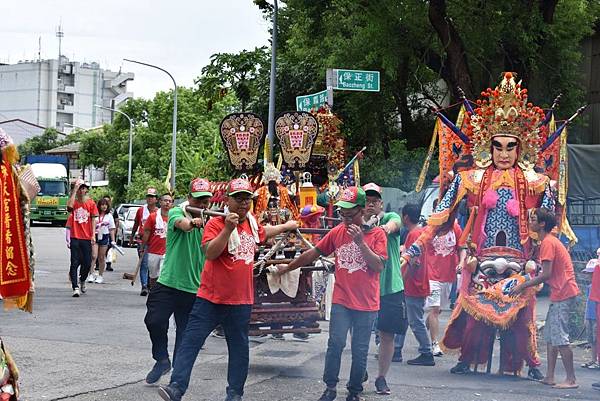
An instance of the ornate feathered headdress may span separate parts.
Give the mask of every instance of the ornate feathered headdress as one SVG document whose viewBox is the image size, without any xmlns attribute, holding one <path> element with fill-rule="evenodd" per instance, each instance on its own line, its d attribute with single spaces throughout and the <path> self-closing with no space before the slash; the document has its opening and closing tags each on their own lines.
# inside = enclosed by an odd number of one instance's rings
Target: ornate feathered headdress
<svg viewBox="0 0 600 401">
<path fill-rule="evenodd" d="M 478 106 L 471 117 L 468 134 L 473 143 L 473 156 L 478 167 L 484 168 L 490 165 L 492 161 L 491 152 L 491 139 L 498 136 L 507 136 L 517 138 L 520 142 L 520 150 L 518 162 L 519 166 L 524 169 L 530 169 L 535 166 L 541 145 L 545 142 L 547 134 L 546 127 L 539 124 L 544 120 L 545 116 L 542 109 L 527 102 L 527 89 L 521 88 L 521 83 L 516 83 L 512 72 L 506 72 L 500 84 L 493 90 L 489 88 L 481 94 L 484 99 L 477 100 Z"/>
</svg>

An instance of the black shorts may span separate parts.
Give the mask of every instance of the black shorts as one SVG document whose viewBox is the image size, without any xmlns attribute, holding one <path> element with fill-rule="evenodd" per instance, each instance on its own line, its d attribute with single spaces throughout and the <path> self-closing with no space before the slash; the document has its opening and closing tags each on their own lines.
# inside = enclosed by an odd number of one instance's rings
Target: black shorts
<svg viewBox="0 0 600 401">
<path fill-rule="evenodd" d="M 386 333 L 405 334 L 407 330 L 408 323 L 404 298 L 404 291 L 400 291 L 400 292 L 383 296 L 380 299 L 380 309 L 378 314 L 377 329 Z"/>
</svg>

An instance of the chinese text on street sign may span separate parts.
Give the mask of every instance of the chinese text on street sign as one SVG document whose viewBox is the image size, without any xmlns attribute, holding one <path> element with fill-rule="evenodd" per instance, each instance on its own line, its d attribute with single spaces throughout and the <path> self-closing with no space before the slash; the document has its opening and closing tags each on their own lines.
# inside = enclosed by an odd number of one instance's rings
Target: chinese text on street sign
<svg viewBox="0 0 600 401">
<path fill-rule="evenodd" d="M 323 106 L 327 103 L 327 89 L 317 93 L 303 96 L 297 96 L 296 101 L 297 111 L 304 111 L 309 112 L 313 109 L 318 109 Z"/>
<path fill-rule="evenodd" d="M 344 70 L 346 69 L 333 69 L 333 89 L 340 90 L 366 91 L 379 92 L 380 90 L 380 73 L 376 71 Z"/>
</svg>

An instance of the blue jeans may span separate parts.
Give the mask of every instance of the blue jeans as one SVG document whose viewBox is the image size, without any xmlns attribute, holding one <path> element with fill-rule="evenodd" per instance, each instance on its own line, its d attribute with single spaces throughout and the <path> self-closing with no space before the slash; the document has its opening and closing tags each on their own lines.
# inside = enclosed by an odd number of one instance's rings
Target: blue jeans
<svg viewBox="0 0 600 401">
<path fill-rule="evenodd" d="M 424 307 L 426 298 L 405 296 L 405 300 L 407 311 L 407 316 L 409 325 L 413 333 L 419 344 L 418 352 L 422 354 L 427 354 L 431 353 L 431 344 L 424 318 Z M 404 344 L 405 335 L 398 334 L 395 338 L 399 338 L 399 348 L 402 349 Z M 395 344 L 398 348 L 398 343 Z"/>
<path fill-rule="evenodd" d="M 142 287 L 147 287 L 148 285 L 149 270 L 148 269 L 148 247 L 146 247 L 145 251 L 140 268 L 140 273 L 139 271 L 140 279 L 140 280 Z M 141 243 L 138 243 L 137 246 L 138 256 L 141 255 L 142 251 Z"/>
<path fill-rule="evenodd" d="M 323 376 L 323 380 L 328 388 L 335 388 L 339 380 L 339 375 L 342 353 L 345 347 L 348 333 L 351 329 L 351 344 L 352 360 L 350 376 L 347 386 L 350 393 L 357 394 L 363 391 L 362 383 L 366 369 L 368 352 L 371 333 L 374 321 L 378 312 L 359 311 L 350 309 L 338 304 L 332 304 L 328 344 L 325 360 L 325 366 Z"/>
<path fill-rule="evenodd" d="M 252 305 L 233 305 L 215 304 L 205 299 L 197 297 L 191 311 L 181 345 L 178 348 L 171 377 L 170 384 L 178 388 L 184 394 L 188 387 L 193 366 L 201 348 L 212 331 L 220 324 L 224 329 L 228 350 L 228 381 L 227 394 L 234 394 L 243 395 L 244 387 L 248 372 L 249 358 L 249 348 L 248 333 Z"/>
</svg>

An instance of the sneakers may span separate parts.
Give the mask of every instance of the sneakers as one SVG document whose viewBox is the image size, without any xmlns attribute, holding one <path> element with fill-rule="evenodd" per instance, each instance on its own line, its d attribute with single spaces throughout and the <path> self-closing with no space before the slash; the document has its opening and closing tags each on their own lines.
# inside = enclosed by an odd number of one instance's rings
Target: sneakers
<svg viewBox="0 0 600 401">
<path fill-rule="evenodd" d="M 171 370 L 171 364 L 168 358 L 167 360 L 157 361 L 151 370 L 147 375 L 145 380 L 147 384 L 152 385 L 159 381 L 160 378 Z"/>
<path fill-rule="evenodd" d="M 403 360 L 402 354 L 402 350 L 399 348 L 395 348 L 395 350 L 392 358 L 392 362 L 402 362 Z"/>
<path fill-rule="evenodd" d="M 471 372 L 468 364 L 464 362 L 458 362 L 452 369 L 451 367 L 450 373 L 457 374 L 467 374 Z"/>
<path fill-rule="evenodd" d="M 348 394 L 347 398 L 346 396 L 346 401 L 364 401 L 364 399 L 358 396 L 360 395 L 357 394 Z"/>
<path fill-rule="evenodd" d="M 73 288 L 73 292 L 72 297 L 79 297 L 80 295 L 80 290 L 79 288 L 75 288 L 74 290 Z"/>
<path fill-rule="evenodd" d="M 148 294 L 148 288 L 145 286 L 143 286 L 140 293 L 140 296 L 147 296 Z"/>
<path fill-rule="evenodd" d="M 318 400 L 319 401 L 332 401 L 337 397 L 337 393 L 335 389 L 331 389 L 327 388 Z"/>
<path fill-rule="evenodd" d="M 167 386 L 159 386 L 158 393 L 164 401 L 180 401 L 182 397 L 182 392 L 177 387 L 175 383 L 172 383 Z"/>
<path fill-rule="evenodd" d="M 434 358 L 432 353 L 428 353 L 426 354 L 420 354 L 417 358 L 410 360 L 406 361 L 408 365 L 431 366 L 435 366 L 435 363 Z"/>
<path fill-rule="evenodd" d="M 439 357 L 443 356 L 443 353 L 437 341 L 432 343 L 432 352 L 433 356 Z"/>
<path fill-rule="evenodd" d="M 86 293 L 87 289 L 86 291 L 86 283 L 85 281 L 81 281 L 80 284 L 80 289 L 82 294 Z"/>
<path fill-rule="evenodd" d="M 376 378 L 375 383 L 376 393 L 382 395 L 390 395 L 391 391 L 387 384 L 385 377 L 379 376 L 381 377 Z"/>
<path fill-rule="evenodd" d="M 99 275 L 95 278 L 95 281 L 94 282 L 98 284 L 102 284 L 104 281 L 103 276 Z"/>
<path fill-rule="evenodd" d="M 272 339 L 281 341 L 285 340 L 284 335 L 281 333 L 275 333 L 271 335 L 271 337 Z"/>
<path fill-rule="evenodd" d="M 541 381 L 544 379 L 544 375 L 541 372 L 537 367 L 530 367 L 528 371 L 528 378 L 534 381 Z"/>
<path fill-rule="evenodd" d="M 87 278 L 87 282 L 89 283 L 93 283 L 95 281 L 96 277 L 94 273 L 90 273 Z"/>
</svg>

